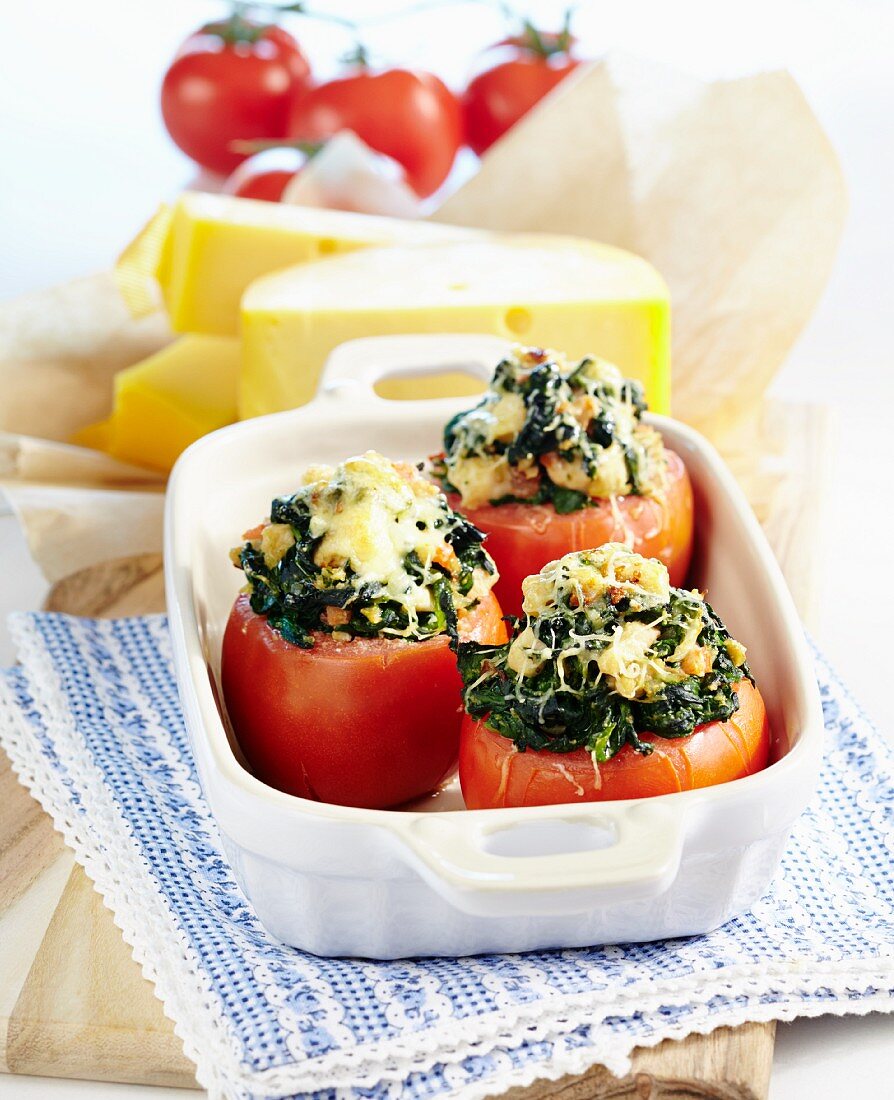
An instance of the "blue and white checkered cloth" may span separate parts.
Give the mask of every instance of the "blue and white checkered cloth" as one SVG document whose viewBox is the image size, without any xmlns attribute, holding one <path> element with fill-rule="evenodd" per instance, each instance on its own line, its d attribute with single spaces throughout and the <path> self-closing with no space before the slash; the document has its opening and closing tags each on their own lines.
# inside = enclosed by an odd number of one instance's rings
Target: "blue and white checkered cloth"
<svg viewBox="0 0 894 1100">
<path fill-rule="evenodd" d="M 22 665 L 0 674 L 0 738 L 17 772 L 53 818 L 98 887 L 173 1019 L 202 1084 L 219 1097 L 461 1097 L 472 1100 L 541 1078 L 580 1072 L 597 1062 L 623 1074 L 633 1047 L 746 1021 L 894 1009 L 894 766 L 890 752 L 822 659 L 816 658 L 829 742 L 820 790 L 795 828 L 780 875 L 754 910 L 706 936 L 649 944 L 460 959 L 384 962 L 320 959 L 280 945 L 264 931 L 232 876 L 195 774 L 171 667 L 167 627 L 161 616 L 102 622 L 39 613 L 12 618 Z"/>
</svg>

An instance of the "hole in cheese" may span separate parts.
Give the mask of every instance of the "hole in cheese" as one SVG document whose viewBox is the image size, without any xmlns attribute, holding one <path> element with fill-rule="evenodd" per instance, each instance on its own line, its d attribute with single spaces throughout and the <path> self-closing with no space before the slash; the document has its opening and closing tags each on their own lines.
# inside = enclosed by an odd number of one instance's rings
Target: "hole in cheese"
<svg viewBox="0 0 894 1100">
<path fill-rule="evenodd" d="M 540 347 L 557 348 L 575 359 L 592 354 L 616 363 L 624 375 L 643 381 L 651 408 L 660 412 L 668 409 L 670 332 L 668 292 L 654 270 L 637 257 L 594 242 L 538 235 L 374 248 L 320 258 L 316 264 L 292 266 L 255 280 L 242 295 L 243 364 L 239 391 L 239 410 L 242 418 L 294 407 L 312 399 L 325 360 L 336 346 L 351 339 L 402 333 L 482 333 Z"/>
<path fill-rule="evenodd" d="M 533 319 L 530 311 L 522 307 L 513 307 L 506 311 L 504 318 L 504 322 L 509 332 L 516 336 L 524 335 L 532 326 Z"/>
</svg>

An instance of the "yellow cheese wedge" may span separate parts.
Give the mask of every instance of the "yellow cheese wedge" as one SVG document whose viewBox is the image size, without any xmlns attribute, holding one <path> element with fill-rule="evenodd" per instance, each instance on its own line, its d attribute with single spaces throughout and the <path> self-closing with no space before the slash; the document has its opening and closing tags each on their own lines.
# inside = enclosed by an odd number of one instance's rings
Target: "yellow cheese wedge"
<svg viewBox="0 0 894 1100">
<path fill-rule="evenodd" d="M 185 336 L 156 354 L 116 375 L 113 413 L 107 423 L 107 439 L 101 447 L 116 458 L 167 472 L 185 448 L 202 436 L 236 420 L 236 397 L 240 364 L 239 340 L 223 337 Z"/>
<path fill-rule="evenodd" d="M 84 426 L 72 436 L 71 443 L 94 450 L 107 451 L 111 440 L 112 424 L 111 418 Z"/>
<path fill-rule="evenodd" d="M 155 274 L 175 332 L 223 335 L 237 334 L 239 302 L 244 289 L 259 276 L 295 264 L 368 247 L 461 239 L 481 235 L 472 230 L 427 223 L 258 201 L 204 193 L 184 193 L 169 211 L 164 208 L 122 255 L 118 267 L 118 281 L 135 314 L 145 311 L 145 276 Z"/>
<path fill-rule="evenodd" d="M 243 368 L 239 394 L 240 417 L 250 417 L 304 404 L 313 396 L 325 359 L 336 345 L 352 338 L 399 333 L 486 333 L 537 346 L 553 347 L 575 357 L 593 353 L 615 362 L 625 374 L 643 382 L 651 409 L 664 413 L 669 408 L 670 350 L 669 298 L 664 282 L 647 262 L 624 251 L 581 239 L 534 234 L 427 245 L 366 250 L 271 274 L 254 282 L 244 294 L 242 305 Z M 408 381 L 393 381 L 377 387 L 388 397 L 407 397 Z M 432 390 L 420 379 L 415 396 L 432 396 Z"/>
</svg>

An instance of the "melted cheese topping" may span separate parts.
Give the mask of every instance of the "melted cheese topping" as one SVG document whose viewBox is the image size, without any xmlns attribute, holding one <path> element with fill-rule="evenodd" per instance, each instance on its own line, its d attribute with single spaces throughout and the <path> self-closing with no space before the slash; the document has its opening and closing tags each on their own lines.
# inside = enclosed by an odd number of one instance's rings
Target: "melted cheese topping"
<svg viewBox="0 0 894 1100">
<path fill-rule="evenodd" d="M 320 540 L 313 557 L 318 567 L 333 574 L 349 566 L 356 576 L 356 587 L 369 583 L 378 587 L 389 597 L 417 611 L 432 609 L 431 593 L 424 582 L 406 572 L 405 560 L 409 554 L 416 553 L 426 574 L 434 562 L 450 568 L 456 561 L 455 553 L 445 539 L 444 515 L 437 488 L 410 465 L 392 462 L 372 450 L 332 468 L 320 466 L 308 469 L 300 495 L 306 499 L 312 512 L 310 532 Z"/>
<path fill-rule="evenodd" d="M 600 672 L 613 678 L 615 691 L 627 698 L 633 699 L 645 693 L 646 686 L 652 678 L 648 654 L 659 635 L 658 628 L 639 621 L 632 621 L 618 624 L 609 644 L 598 656 L 597 663 Z"/>
<path fill-rule="evenodd" d="M 501 393 L 492 389 L 486 396 L 482 404 L 469 411 L 463 418 L 464 430 L 479 440 L 482 447 L 486 447 L 496 442 L 509 442 L 518 435 L 524 425 L 526 414 L 525 402 L 520 394 L 508 392 Z"/>
<path fill-rule="evenodd" d="M 451 470 L 451 483 L 459 493 L 464 503 L 469 507 L 477 507 L 493 499 L 512 493 L 513 483 L 512 472 L 505 454 L 491 455 L 470 456 L 458 462 Z"/>
<path fill-rule="evenodd" d="M 660 561 L 642 557 L 621 544 L 609 543 L 594 550 L 572 553 L 549 563 L 523 582 L 523 608 L 528 620 L 510 646 L 506 664 L 520 679 L 536 675 L 548 659 L 555 659 L 560 681 L 565 684 L 564 663 L 575 657 L 593 670 L 587 675 L 606 677 L 613 691 L 630 700 L 649 698 L 665 684 L 679 682 L 689 676 L 705 676 L 711 669 L 716 653 L 710 646 L 700 646 L 697 641 L 705 625 L 703 597 L 696 590 L 686 594 L 692 600 L 692 613 L 686 621 L 682 637 L 671 655 L 661 658 L 653 652 L 662 624 L 668 621 L 671 592 L 667 568 Z M 541 638 L 541 621 L 562 611 L 583 612 L 592 625 L 554 652 Z M 634 619 L 618 622 L 607 634 L 604 615 L 606 603 L 617 605 L 623 598 L 630 613 L 650 613 L 648 620 Z M 736 665 L 744 664 L 745 648 L 731 639 L 725 649 Z"/>
<path fill-rule="evenodd" d="M 260 548 L 264 556 L 265 563 L 268 568 L 272 568 L 276 566 L 295 543 L 295 539 L 291 528 L 288 524 L 272 523 L 263 528 L 260 538 Z"/>
<path fill-rule="evenodd" d="M 631 610 L 643 610 L 668 603 L 670 595 L 669 573 L 665 565 L 656 559 L 645 558 L 619 543 L 607 543 L 597 549 L 572 553 L 546 564 L 539 573 L 526 578 L 523 583 L 523 610 L 530 617 L 540 617 L 557 608 L 583 608 L 616 594 L 629 597 Z"/>
<path fill-rule="evenodd" d="M 307 471 L 298 492 L 274 499 L 268 519 L 244 534 L 245 543 L 231 552 L 231 561 L 245 573 L 253 608 L 292 644 L 310 648 L 317 630 L 329 631 L 337 639 L 382 635 L 419 640 L 460 629 L 464 618 L 484 599 L 499 576 L 482 544 L 482 533 L 450 508 L 445 495 L 412 465 L 393 462 L 371 451 L 333 466 L 314 466 Z"/>
<path fill-rule="evenodd" d="M 557 487 L 582 493 L 593 500 L 634 493 L 660 498 L 665 490 L 666 466 L 662 439 L 654 429 L 641 423 L 631 390 L 615 365 L 594 357 L 573 365 L 557 352 L 515 347 L 510 357 L 499 365 L 489 389 L 479 405 L 463 414 L 453 425 L 454 440 L 445 457 L 446 474 L 468 508 L 506 497 L 525 499 L 535 493 L 537 486 L 531 479 L 546 478 Z M 531 412 L 532 395 L 521 392 L 535 369 L 547 363 L 556 374 L 552 386 L 557 398 L 552 422 L 538 425 L 544 431 L 559 431 L 561 440 L 556 449 L 546 453 L 514 457 L 511 466 L 505 454 L 507 446 L 517 440 Z M 604 445 L 594 443 L 588 432 L 596 419 L 611 432 L 611 441 Z M 627 457 L 633 456 L 638 470 L 637 486 L 633 486 Z"/>
</svg>

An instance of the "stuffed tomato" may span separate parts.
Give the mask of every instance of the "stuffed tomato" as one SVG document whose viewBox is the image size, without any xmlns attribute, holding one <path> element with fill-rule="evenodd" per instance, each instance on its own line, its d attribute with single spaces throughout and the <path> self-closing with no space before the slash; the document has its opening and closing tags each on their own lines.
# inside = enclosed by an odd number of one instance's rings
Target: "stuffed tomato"
<svg viewBox="0 0 894 1100">
<path fill-rule="evenodd" d="M 471 641 L 458 646 L 466 712 L 461 737 L 459 773 L 466 806 L 472 809 L 640 798 L 722 783 L 756 773 L 769 763 L 770 732 L 763 701 L 746 664 L 744 647 L 732 637 L 699 592 L 672 587 L 664 563 L 635 554 L 617 543 L 596 549 L 566 555 L 524 581 L 524 619 L 520 621 L 510 642 L 492 647 Z"/>
<path fill-rule="evenodd" d="M 614 365 L 590 356 L 573 365 L 554 352 L 520 347 L 498 365 L 489 389 L 478 406 L 453 418 L 445 428 L 445 453 L 434 460 L 434 471 L 448 494 L 449 503 L 489 536 L 488 547 L 501 573 L 497 594 L 506 613 L 520 614 L 522 579 L 564 554 L 614 541 L 623 542 L 645 556 L 658 558 L 669 568 L 672 584 L 683 584 L 693 548 L 693 494 L 683 459 L 665 447 L 659 433 L 641 419 L 645 407 L 639 383 L 623 378 Z"/>
<path fill-rule="evenodd" d="M 457 638 L 479 644 L 499 644 L 507 639 L 502 613 L 492 589 L 497 575 L 478 530 L 449 508 L 443 495 L 414 468 L 370 452 L 334 467 L 313 467 L 296 494 L 273 501 L 269 520 L 246 534 L 246 543 L 232 553 L 235 564 L 244 571 L 248 586 L 235 601 L 224 635 L 221 674 L 224 699 L 235 736 L 250 768 L 263 781 L 283 791 L 316 800 L 363 807 L 392 807 L 434 789 L 456 764 L 461 721 L 461 682 L 451 644 Z"/>
</svg>

